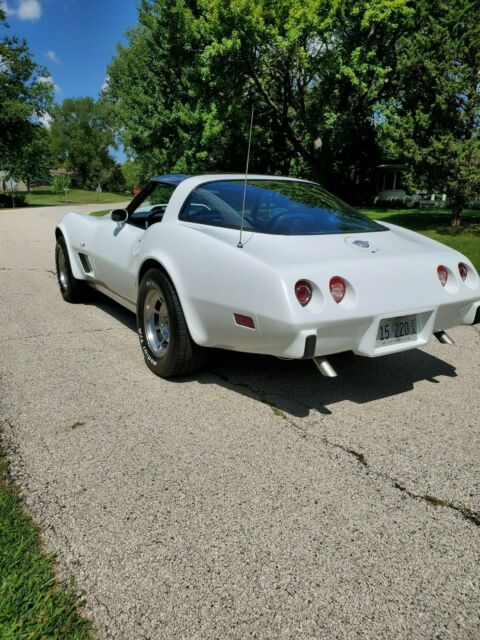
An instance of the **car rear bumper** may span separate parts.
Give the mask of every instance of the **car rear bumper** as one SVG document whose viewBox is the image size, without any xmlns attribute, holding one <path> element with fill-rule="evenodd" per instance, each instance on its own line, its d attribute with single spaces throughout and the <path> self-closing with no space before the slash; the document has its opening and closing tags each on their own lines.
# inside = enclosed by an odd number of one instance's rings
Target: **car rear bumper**
<svg viewBox="0 0 480 640">
<path fill-rule="evenodd" d="M 480 323 L 480 301 L 472 301 L 467 304 L 456 303 L 437 307 L 427 307 L 408 309 L 392 312 L 385 312 L 366 317 L 337 318 L 309 326 L 297 326 L 264 318 L 260 319 L 262 338 L 262 352 L 284 358 L 304 359 L 348 351 L 367 357 L 376 357 L 416 348 L 428 343 L 436 331 L 445 330 L 455 326 Z M 415 339 L 381 346 L 376 343 L 377 334 L 380 322 L 385 319 L 411 315 L 417 315 L 417 333 Z"/>
</svg>

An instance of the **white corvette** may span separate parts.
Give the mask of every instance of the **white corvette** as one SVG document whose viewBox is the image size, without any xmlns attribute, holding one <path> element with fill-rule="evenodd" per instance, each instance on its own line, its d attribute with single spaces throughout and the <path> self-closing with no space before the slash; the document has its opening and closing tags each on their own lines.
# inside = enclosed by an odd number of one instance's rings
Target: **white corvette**
<svg viewBox="0 0 480 640">
<path fill-rule="evenodd" d="M 76 213 L 66 213 L 56 229 L 56 264 L 60 289 L 64 299 L 72 303 L 82 299 L 88 284 L 137 313 L 138 334 L 147 365 L 155 373 L 166 378 L 191 372 L 202 363 L 209 347 L 272 355 L 289 359 L 313 359 L 323 375 L 336 375 L 325 356 L 350 350 L 362 356 L 374 357 L 419 347 L 435 336 L 442 342 L 450 342 L 446 328 L 480 322 L 480 279 L 470 260 L 456 251 L 404 228 L 372 221 L 311 182 L 297 179 L 252 175 L 246 180 L 240 174 L 190 176 L 177 174 L 153 178 L 128 207 L 98 218 Z"/>
</svg>

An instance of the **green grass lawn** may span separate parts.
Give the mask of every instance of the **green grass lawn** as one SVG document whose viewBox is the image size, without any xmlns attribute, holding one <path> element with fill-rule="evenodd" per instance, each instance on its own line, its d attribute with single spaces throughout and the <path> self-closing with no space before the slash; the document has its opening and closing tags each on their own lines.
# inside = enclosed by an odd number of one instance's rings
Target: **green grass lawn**
<svg viewBox="0 0 480 640">
<path fill-rule="evenodd" d="M 68 204 L 87 204 L 124 202 L 131 200 L 133 196 L 129 194 L 120 194 L 105 192 L 98 194 L 94 191 L 72 188 L 68 193 Z M 60 195 L 55 193 L 47 188 L 37 188 L 26 194 L 26 204 L 21 206 L 51 206 L 65 204 L 65 198 L 64 194 Z"/>
<path fill-rule="evenodd" d="M 450 214 L 449 210 L 436 209 L 432 210 L 412 209 L 381 209 L 367 208 L 369 209 L 360 209 L 370 217 L 380 221 L 382 220 L 408 228 L 425 235 L 435 240 L 443 243 L 464 254 L 472 261 L 476 268 L 480 273 L 480 210 L 465 210 L 461 228 L 453 228 L 449 226 Z"/>
<path fill-rule="evenodd" d="M 43 640 L 48 638 L 62 640 L 92 640 L 91 623 L 79 615 L 77 611 L 78 600 L 70 587 L 60 584 L 55 575 L 54 559 L 44 553 L 41 547 L 38 528 L 25 513 L 17 490 L 5 481 L 7 469 L 6 460 L 0 455 L 0 639 L 5 640 Z"/>
<path fill-rule="evenodd" d="M 105 215 L 111 211 L 111 209 L 105 209 L 103 210 L 95 211 L 90 213 L 91 216 L 97 217 L 101 217 Z"/>
</svg>

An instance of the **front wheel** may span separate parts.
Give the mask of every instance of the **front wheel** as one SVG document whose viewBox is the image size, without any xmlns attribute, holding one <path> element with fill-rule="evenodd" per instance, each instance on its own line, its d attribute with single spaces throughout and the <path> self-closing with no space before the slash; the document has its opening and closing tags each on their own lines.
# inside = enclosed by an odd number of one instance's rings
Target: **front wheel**
<svg viewBox="0 0 480 640">
<path fill-rule="evenodd" d="M 82 302 L 86 296 L 86 285 L 84 281 L 76 279 L 73 275 L 70 262 L 67 246 L 64 238 L 61 235 L 57 240 L 55 251 L 56 274 L 61 294 L 65 301 L 72 303 Z"/>
<path fill-rule="evenodd" d="M 190 336 L 178 296 L 169 278 L 159 269 L 152 268 L 146 272 L 140 284 L 137 305 L 137 325 L 140 342 L 147 366 L 158 376 L 166 378 L 184 375 L 200 368 L 206 362 L 206 349 L 202 348 L 195 344 Z"/>
</svg>

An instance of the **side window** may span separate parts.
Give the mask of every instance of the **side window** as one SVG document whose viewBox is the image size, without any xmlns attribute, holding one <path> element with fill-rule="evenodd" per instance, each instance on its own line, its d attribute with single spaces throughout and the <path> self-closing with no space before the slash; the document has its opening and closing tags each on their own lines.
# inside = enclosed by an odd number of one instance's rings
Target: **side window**
<svg viewBox="0 0 480 640">
<path fill-rule="evenodd" d="M 151 224 L 161 222 L 164 213 L 170 199 L 175 189 L 175 185 L 170 185 L 158 183 L 150 193 L 136 208 L 132 213 L 130 217 L 130 222 L 138 226 L 145 228 Z"/>
<path fill-rule="evenodd" d="M 217 188 L 217 183 L 212 183 L 198 188 L 189 196 L 182 212 L 180 216 L 181 220 L 203 224 L 216 226 L 237 227 L 240 221 L 240 216 L 222 190 Z"/>
<path fill-rule="evenodd" d="M 203 194 L 201 190 L 196 190 L 189 198 L 181 217 L 183 220 L 202 223 L 207 222 L 212 218 L 213 207 L 207 196 Z"/>
</svg>

